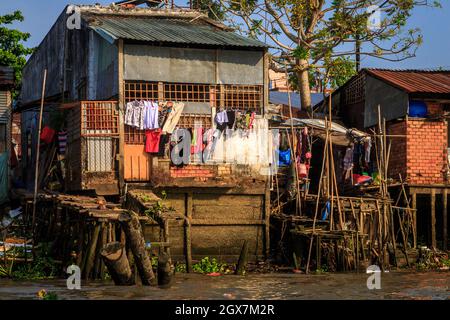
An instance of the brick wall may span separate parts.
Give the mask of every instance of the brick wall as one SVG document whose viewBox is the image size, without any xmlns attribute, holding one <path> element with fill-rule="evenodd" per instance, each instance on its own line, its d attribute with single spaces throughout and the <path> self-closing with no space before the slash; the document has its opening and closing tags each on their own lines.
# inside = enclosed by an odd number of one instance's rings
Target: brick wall
<svg viewBox="0 0 450 320">
<path fill-rule="evenodd" d="M 405 122 L 406 126 L 407 142 L 406 140 L 407 158 L 406 167 L 408 178 L 408 182 L 412 184 L 441 184 L 445 182 L 443 171 L 447 161 L 447 122 L 443 120 L 434 120 L 414 118 L 410 118 Z M 396 154 L 396 149 L 392 148 L 393 154 Z"/>
<path fill-rule="evenodd" d="M 170 176 L 173 178 L 191 178 L 195 177 L 206 178 L 210 178 L 215 176 L 215 171 L 213 167 L 212 166 L 200 165 L 185 165 L 187 166 L 179 167 L 170 167 Z"/>
<path fill-rule="evenodd" d="M 404 180 L 406 177 L 407 141 L 406 137 L 390 137 L 391 147 L 388 170 L 388 176 L 396 180 L 400 179 L 399 178 L 399 172 Z M 407 125 L 405 120 L 400 122 L 390 122 L 386 124 L 387 128 L 387 135 L 398 135 L 405 136 Z"/>
</svg>

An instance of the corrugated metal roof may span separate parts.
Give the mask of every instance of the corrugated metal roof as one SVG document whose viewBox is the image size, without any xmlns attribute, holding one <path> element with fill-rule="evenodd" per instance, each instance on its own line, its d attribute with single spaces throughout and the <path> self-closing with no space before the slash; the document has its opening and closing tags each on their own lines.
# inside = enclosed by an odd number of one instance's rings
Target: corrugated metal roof
<svg viewBox="0 0 450 320">
<path fill-rule="evenodd" d="M 446 94 L 450 93 L 450 70 L 399 70 L 377 69 L 370 69 L 365 69 L 369 75 L 371 75 L 401 89 L 409 93 L 429 93 Z"/>
<path fill-rule="evenodd" d="M 14 69 L 10 67 L 4 66 L 0 66 L 0 85 L 14 85 Z"/>
<path fill-rule="evenodd" d="M 134 17 L 126 16 L 96 16 L 93 22 L 90 23 L 90 27 L 102 35 L 111 38 L 111 40 L 126 39 L 139 41 L 171 43 L 186 44 L 199 44 L 215 46 L 256 47 L 260 48 L 269 47 L 266 44 L 256 40 L 244 37 L 232 32 L 221 30 L 210 25 L 204 25 L 196 23 L 186 19 L 163 19 L 159 18 L 138 16 Z"/>
<path fill-rule="evenodd" d="M 288 92 L 273 91 L 269 91 L 269 102 L 273 104 L 278 104 L 289 105 L 289 101 Z M 291 107 L 296 108 L 301 109 L 301 103 L 300 94 L 295 92 L 290 92 Z M 322 101 L 323 99 L 323 94 L 321 93 L 311 93 L 311 102 L 313 106 Z"/>
</svg>

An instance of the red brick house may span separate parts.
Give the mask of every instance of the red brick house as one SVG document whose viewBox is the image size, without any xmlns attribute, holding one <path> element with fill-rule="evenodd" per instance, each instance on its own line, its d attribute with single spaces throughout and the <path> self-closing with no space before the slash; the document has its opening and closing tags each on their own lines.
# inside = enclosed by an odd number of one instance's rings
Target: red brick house
<svg viewBox="0 0 450 320">
<path fill-rule="evenodd" d="M 449 157 L 449 131 L 447 118 L 450 113 L 450 71 L 363 69 L 332 95 L 332 105 L 335 113 L 340 116 L 346 125 L 367 131 L 378 126 L 378 105 L 382 119 L 386 119 L 386 130 L 392 145 L 389 162 L 389 177 L 399 181 L 399 173 L 407 184 L 407 189 L 411 197 L 412 205 L 418 208 L 418 230 L 420 235 L 421 224 L 427 226 L 423 231 L 433 247 L 437 246 L 437 240 L 441 241 L 443 249 L 447 247 L 448 231 L 447 195 L 450 184 Z M 416 200 L 420 194 L 421 201 Z"/>
</svg>

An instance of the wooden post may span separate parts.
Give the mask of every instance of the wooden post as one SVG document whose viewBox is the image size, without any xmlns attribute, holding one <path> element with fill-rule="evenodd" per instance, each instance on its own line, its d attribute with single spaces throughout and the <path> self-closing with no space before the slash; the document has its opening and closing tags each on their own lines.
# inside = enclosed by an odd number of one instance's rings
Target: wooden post
<svg viewBox="0 0 450 320">
<path fill-rule="evenodd" d="M 431 245 L 433 249 L 436 249 L 436 217 L 435 212 L 436 214 L 435 206 L 436 194 L 436 190 L 437 189 L 433 188 L 431 190 Z"/>
<path fill-rule="evenodd" d="M 413 213 L 412 211 L 413 217 L 413 244 L 414 248 L 417 248 L 417 195 L 415 189 L 412 193 L 412 205 Z"/>
<path fill-rule="evenodd" d="M 158 284 L 160 287 L 167 288 L 171 286 L 173 278 L 173 274 L 171 264 L 171 260 L 170 255 L 165 252 L 163 252 L 159 255 L 158 262 L 158 270 L 157 274 L 158 278 Z"/>
<path fill-rule="evenodd" d="M 33 257 L 34 255 L 35 237 L 35 233 L 36 211 L 38 186 L 39 178 L 38 180 L 39 174 L 39 169 L 40 147 L 40 138 L 42 126 L 43 109 L 44 107 L 45 91 L 47 75 L 47 69 L 45 69 L 44 72 L 42 89 L 40 109 L 38 124 L 37 143 L 36 149 L 35 170 L 34 188 L 33 201 L 32 224 L 32 237 L 33 235 L 32 243 Z"/>
<path fill-rule="evenodd" d="M 126 251 L 121 243 L 117 242 L 113 242 L 108 244 L 103 248 L 100 253 L 111 277 L 116 285 L 133 285 L 132 272 L 126 255 Z"/>
<path fill-rule="evenodd" d="M 245 240 L 241 251 L 239 259 L 237 265 L 235 273 L 237 275 L 242 275 L 245 273 L 247 265 L 248 253 L 248 240 Z"/>
<path fill-rule="evenodd" d="M 187 193 L 186 203 L 186 207 L 185 230 L 185 239 L 186 261 L 186 270 L 188 273 L 192 273 L 192 254 L 191 231 L 192 212 L 193 208 L 193 196 L 192 192 L 188 192 L 190 193 Z"/>
<path fill-rule="evenodd" d="M 93 233 L 93 234 L 89 248 L 87 255 L 86 266 L 85 275 L 85 279 L 87 280 L 92 269 L 93 268 L 96 250 L 101 227 L 101 223 L 98 223 L 95 227 Z"/>
<path fill-rule="evenodd" d="M 447 250 L 448 244 L 448 235 L 447 231 L 448 219 L 447 200 L 447 192 L 448 194 L 447 188 L 444 187 L 443 192 L 443 249 L 444 251 Z"/>
<path fill-rule="evenodd" d="M 146 251 L 144 237 L 141 225 L 139 221 L 138 215 L 134 213 L 123 213 L 119 216 L 119 220 L 121 223 L 126 235 L 127 241 L 132 252 L 134 257 L 134 262 L 137 268 L 143 285 L 151 285 L 156 280 L 155 276 L 153 272 L 151 261 Z"/>
<path fill-rule="evenodd" d="M 264 199 L 264 211 L 265 219 L 264 223 L 265 233 L 265 255 L 266 259 L 269 259 L 270 251 L 270 216 L 271 212 L 270 207 L 270 187 L 268 181 L 267 181 L 266 185 L 266 189 Z M 300 192 L 299 188 L 296 192 Z"/>
<path fill-rule="evenodd" d="M 124 88 L 125 84 L 123 78 L 124 80 L 124 48 L 123 39 L 118 39 L 118 78 L 119 112 L 119 157 L 118 161 L 119 167 L 119 185 L 120 193 L 123 193 L 125 183 L 124 178 L 124 146 L 125 142 L 124 127 L 125 105 L 125 101 Z"/>
</svg>

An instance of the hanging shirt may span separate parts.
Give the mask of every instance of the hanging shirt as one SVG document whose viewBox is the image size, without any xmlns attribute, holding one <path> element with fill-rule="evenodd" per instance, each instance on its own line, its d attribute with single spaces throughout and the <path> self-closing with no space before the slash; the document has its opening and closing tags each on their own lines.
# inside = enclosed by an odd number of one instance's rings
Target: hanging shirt
<svg viewBox="0 0 450 320">
<path fill-rule="evenodd" d="M 158 105 L 156 102 L 150 101 L 144 101 L 144 129 L 155 129 L 159 128 L 158 117 Z"/>
<path fill-rule="evenodd" d="M 154 130 L 147 130 L 145 134 L 146 134 L 145 152 L 150 153 L 158 153 L 159 149 L 161 133 L 161 129 L 158 129 Z"/>
<path fill-rule="evenodd" d="M 178 123 L 184 108 L 184 103 L 178 102 L 174 103 L 173 102 L 173 107 L 168 115 L 166 120 L 162 129 L 163 133 L 169 133 L 171 134 L 174 130 Z"/>
<path fill-rule="evenodd" d="M 134 102 L 128 102 L 126 105 L 125 116 L 124 123 L 127 125 L 133 126 L 133 118 L 134 106 Z"/>
<path fill-rule="evenodd" d="M 228 123 L 228 118 L 227 113 L 224 109 L 224 111 L 218 112 L 215 117 L 215 120 L 217 125 L 217 129 L 221 131 L 222 131 L 226 128 Z"/>
<path fill-rule="evenodd" d="M 191 146 L 191 154 L 195 154 L 198 153 L 203 150 L 203 128 L 194 128 L 193 130 Z"/>
<path fill-rule="evenodd" d="M 228 123 L 227 125 L 229 129 L 233 129 L 235 123 L 236 113 L 236 112 L 231 110 L 226 112 L 228 121 Z"/>
</svg>

